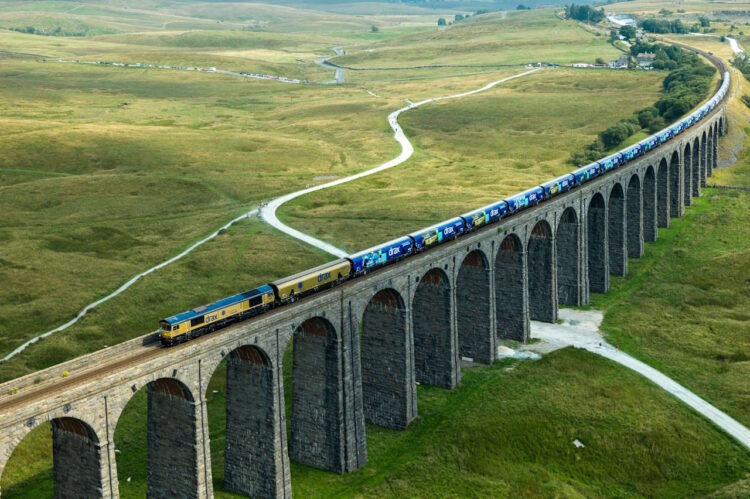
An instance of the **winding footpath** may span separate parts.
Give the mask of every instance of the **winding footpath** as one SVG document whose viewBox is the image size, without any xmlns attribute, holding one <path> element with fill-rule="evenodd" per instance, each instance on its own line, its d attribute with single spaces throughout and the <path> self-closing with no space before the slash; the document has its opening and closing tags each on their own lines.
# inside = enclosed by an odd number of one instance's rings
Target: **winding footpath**
<svg viewBox="0 0 750 499">
<path fill-rule="evenodd" d="M 394 138 L 401 146 L 401 151 L 398 156 L 378 166 L 360 173 L 301 190 L 282 196 L 271 201 L 261 209 L 261 218 L 277 229 L 292 237 L 340 258 L 349 254 L 341 249 L 288 226 L 279 220 L 276 213 L 279 207 L 292 200 L 307 194 L 336 186 L 366 177 L 402 164 L 412 156 L 414 149 L 398 122 L 399 114 L 426 104 L 443 100 L 460 98 L 486 91 L 502 83 L 540 71 L 540 67 L 525 72 L 494 81 L 480 88 L 462 93 L 431 98 L 414 103 L 409 102 L 408 105 L 393 112 L 388 116 L 388 122 L 394 133 Z"/>
<path fill-rule="evenodd" d="M 560 309 L 559 314 L 563 324 L 550 324 L 531 321 L 531 337 L 543 340 L 539 343 L 527 345 L 522 349 L 543 353 L 570 346 L 583 349 L 613 361 L 638 373 L 683 402 L 734 438 L 746 448 L 750 450 L 750 429 L 669 377 L 604 341 L 599 330 L 603 317 L 603 313 L 595 310 L 583 311 L 568 309 Z"/>
<path fill-rule="evenodd" d="M 220 234 L 227 230 L 236 223 L 244 219 L 249 218 L 257 214 L 258 210 L 254 209 L 233 219 L 218 229 L 208 236 L 198 241 L 187 248 L 177 255 L 166 260 L 133 277 L 110 294 L 96 301 L 89 304 L 85 307 L 71 320 L 55 328 L 28 340 L 1 359 L 0 362 L 6 361 L 14 357 L 36 342 L 53 334 L 64 330 L 75 324 L 89 312 L 99 305 L 117 296 L 125 291 L 142 278 L 177 261 L 187 255 L 200 246 L 213 239 Z"/>
<path fill-rule="evenodd" d="M 413 148 L 397 121 L 399 114 L 405 111 L 428 103 L 446 99 L 458 98 L 482 92 L 504 82 L 525 76 L 540 69 L 536 69 L 495 81 L 478 89 L 458 94 L 427 99 L 417 103 L 412 103 L 388 115 L 388 121 L 394 132 L 394 136 L 402 148 L 402 152 L 395 158 L 372 169 L 331 182 L 291 193 L 275 199 L 262 208 L 262 216 L 269 224 L 291 236 L 341 258 L 347 254 L 342 250 L 289 227 L 277 219 L 276 210 L 285 203 L 302 195 L 349 182 L 396 166 L 407 160 L 413 153 Z M 6 361 L 18 355 L 31 345 L 42 339 L 71 327 L 96 307 L 118 296 L 144 277 L 179 260 L 225 231 L 237 222 L 255 216 L 260 210 L 256 208 L 233 219 L 206 237 L 196 242 L 178 254 L 134 276 L 110 294 L 87 305 L 71 320 L 53 329 L 31 338 L 3 357 L 0 362 Z"/>
</svg>

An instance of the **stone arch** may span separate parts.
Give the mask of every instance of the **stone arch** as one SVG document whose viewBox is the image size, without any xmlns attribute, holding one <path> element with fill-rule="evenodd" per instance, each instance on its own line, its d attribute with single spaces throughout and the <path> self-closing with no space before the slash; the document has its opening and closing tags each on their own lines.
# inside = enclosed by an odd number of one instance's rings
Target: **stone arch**
<svg viewBox="0 0 750 499">
<path fill-rule="evenodd" d="M 363 405 L 365 418 L 371 423 L 388 428 L 397 429 L 405 429 L 417 415 L 413 352 L 407 328 L 407 313 L 404 300 L 398 291 L 389 288 L 378 291 L 369 301 L 364 312 L 362 322 L 361 352 Z"/>
<path fill-rule="evenodd" d="M 658 227 L 669 227 L 670 212 L 669 191 L 669 169 L 666 158 L 662 158 L 659 164 L 657 175 L 657 221 Z"/>
<path fill-rule="evenodd" d="M 711 164 L 712 170 L 711 168 L 710 176 L 714 175 L 712 171 L 718 167 L 718 144 L 719 132 L 719 128 L 716 123 L 714 127 L 713 145 L 712 152 L 713 152 L 713 156 Z"/>
<path fill-rule="evenodd" d="M 441 268 L 431 268 L 419 281 L 415 294 L 412 309 L 412 317 L 414 344 L 415 374 L 417 382 L 452 389 L 459 381 L 458 354 L 451 313 L 452 293 L 450 282 L 446 273 Z"/>
<path fill-rule="evenodd" d="M 680 189 L 680 173 L 681 165 L 679 155 L 677 151 L 672 153 L 669 170 L 669 188 L 670 196 L 669 194 L 670 206 L 670 217 L 675 218 L 681 216 Z"/>
<path fill-rule="evenodd" d="M 655 241 L 658 235 L 657 224 L 657 215 L 656 180 L 653 166 L 648 166 L 643 177 L 643 235 L 644 241 Z"/>
<path fill-rule="evenodd" d="M 580 306 L 582 302 L 582 287 L 580 281 L 580 265 L 581 257 L 579 245 L 580 237 L 580 226 L 576 212 L 571 206 L 563 211 L 559 221 L 555 240 L 556 248 L 557 283 L 557 294 L 559 303 L 572 306 Z"/>
<path fill-rule="evenodd" d="M 483 252 L 477 249 L 467 254 L 459 269 L 456 286 L 456 306 L 459 352 L 460 356 L 471 358 L 477 363 L 490 364 L 494 361 L 496 344 L 494 333 L 491 326 L 490 285 L 490 268 L 487 258 Z"/>
<path fill-rule="evenodd" d="M 608 289 L 609 280 L 608 276 L 609 272 L 607 246 L 607 215 L 604 197 L 599 193 L 595 193 L 589 204 L 587 218 L 587 249 L 588 256 L 587 260 L 588 266 L 589 289 L 594 292 L 606 293 Z"/>
<path fill-rule="evenodd" d="M 608 203 L 608 240 L 609 270 L 611 275 L 624 276 L 627 270 L 627 261 L 626 242 L 627 232 L 626 221 L 625 196 L 621 184 L 616 183 L 611 190 Z"/>
<path fill-rule="evenodd" d="M 267 352 L 256 345 L 241 345 L 225 355 L 225 362 L 215 368 L 207 387 L 212 387 L 214 382 L 220 383 L 221 377 L 226 380 L 222 407 L 209 405 L 208 412 L 214 416 L 214 420 L 221 418 L 222 408 L 226 428 L 224 450 L 224 489 L 255 497 L 274 497 L 282 495 L 285 481 L 289 479 L 288 458 L 286 447 L 286 429 L 283 425 L 283 400 L 278 372 Z M 210 402 L 222 402 L 220 396 L 213 395 Z"/>
<path fill-rule="evenodd" d="M 131 386 L 132 395 L 118 417 L 114 435 L 115 447 L 128 453 L 138 435 L 129 434 L 129 439 L 123 440 L 120 430 L 122 421 L 126 420 L 130 423 L 143 418 L 145 412 L 145 425 L 147 449 L 146 470 L 123 468 L 124 464 L 118 460 L 119 489 L 125 495 L 136 492 L 136 484 L 145 480 L 147 484 L 147 495 L 153 498 L 172 494 L 184 497 L 197 497 L 201 486 L 199 465 L 203 446 L 200 407 L 188 386 L 178 379 L 162 377 L 146 383 L 144 387 Z M 132 484 L 122 480 L 131 476 L 136 478 Z M 175 474 L 175 468 L 185 471 Z"/>
<path fill-rule="evenodd" d="M 685 146 L 683 153 L 682 183 L 683 197 L 684 206 L 688 206 L 691 204 L 692 194 L 692 150 L 689 141 Z"/>
<path fill-rule="evenodd" d="M 701 151 L 699 138 L 695 138 L 693 143 L 692 154 L 691 183 L 692 197 L 700 196 L 700 185 Z"/>
<path fill-rule="evenodd" d="M 514 234 L 510 234 L 502 240 L 495 258 L 495 302 L 497 335 L 503 338 L 525 342 L 528 337 L 528 298 L 526 286 L 525 261 L 525 255 L 521 240 Z"/>
<path fill-rule="evenodd" d="M 704 130 L 702 135 L 701 146 L 701 158 L 700 181 L 700 187 L 702 188 L 706 186 L 706 174 L 708 166 L 707 164 L 709 159 L 708 154 L 708 150 L 709 148 L 707 132 Z"/>
<path fill-rule="evenodd" d="M 627 256 L 630 258 L 640 258 L 643 254 L 642 196 L 640 179 L 637 174 L 632 176 L 628 184 L 626 205 L 627 217 L 626 230 L 627 228 Z"/>
<path fill-rule="evenodd" d="M 714 137 L 715 135 L 713 126 L 709 126 L 708 133 L 707 161 L 706 166 L 706 179 L 712 176 L 714 165 L 714 153 L 715 143 Z"/>
<path fill-rule="evenodd" d="M 555 249 L 555 243 L 552 230 L 546 220 L 541 220 L 534 225 L 529 238 L 527 255 L 528 269 L 529 314 L 531 319 L 546 322 L 555 322 L 557 318 L 556 279 L 556 273 L 554 253 Z"/>
<path fill-rule="evenodd" d="M 341 461 L 342 443 L 338 429 L 340 408 L 339 393 L 339 352 L 338 335 L 333 325 L 325 318 L 316 316 L 306 320 L 295 329 L 292 348 L 292 395 L 290 457 L 299 462 L 316 468 L 341 472 Z"/>
<path fill-rule="evenodd" d="M 32 445 L 37 456 L 41 451 L 52 470 L 50 482 L 48 471 L 31 478 L 36 482 L 48 482 L 37 489 L 38 494 L 47 486 L 51 488 L 50 492 L 56 497 L 105 497 L 110 494 L 109 479 L 107 468 L 107 452 L 106 439 L 102 439 L 88 422 L 76 417 L 59 417 L 31 428 L 27 426 L 17 440 L 9 459 L 1 470 L 0 478 L 6 478 L 5 472 L 14 473 L 15 468 L 24 467 L 15 463 L 16 458 L 20 458 L 27 445 Z M 9 489 L 4 488 L 4 492 L 13 492 L 13 488 Z M 47 448 L 40 450 L 40 444 Z"/>
</svg>

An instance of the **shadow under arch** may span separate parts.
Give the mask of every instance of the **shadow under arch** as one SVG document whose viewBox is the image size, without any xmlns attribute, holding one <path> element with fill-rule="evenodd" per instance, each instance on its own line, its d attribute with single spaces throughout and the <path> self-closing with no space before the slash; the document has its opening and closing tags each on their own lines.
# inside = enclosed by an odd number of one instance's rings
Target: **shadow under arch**
<svg viewBox="0 0 750 499">
<path fill-rule="evenodd" d="M 682 173 L 683 177 L 682 178 L 683 202 L 685 206 L 689 206 L 692 201 L 692 172 L 693 160 L 692 162 L 693 151 L 690 142 L 688 142 L 683 150 Z"/>
<path fill-rule="evenodd" d="M 611 275 L 619 276 L 623 276 L 627 273 L 626 228 L 626 222 L 625 197 L 622 185 L 618 183 L 615 183 L 610 193 L 608 205 L 608 228 L 609 270 Z"/>
<path fill-rule="evenodd" d="M 606 293 L 608 289 L 609 277 L 608 257 L 607 248 L 607 213 L 604 198 L 601 193 L 595 193 L 589 203 L 587 217 L 587 252 L 588 256 L 587 260 L 588 270 L 589 288 L 591 292 Z"/>
<path fill-rule="evenodd" d="M 114 435 L 115 446 L 120 452 L 117 457 L 129 456 L 127 459 L 118 459 L 117 464 L 120 494 L 125 495 L 135 495 L 160 496 L 172 494 L 193 497 L 199 495 L 199 489 L 205 476 L 199 473 L 202 448 L 200 404 L 196 400 L 189 388 L 180 380 L 173 378 L 159 378 L 139 388 L 130 399 L 117 419 Z M 147 449 L 146 459 L 129 459 L 133 455 L 137 455 L 143 448 Z"/>
<path fill-rule="evenodd" d="M 528 275 L 529 313 L 530 319 L 551 323 L 557 321 L 557 309 L 555 271 L 554 244 L 552 230 L 548 222 L 541 220 L 534 225 L 529 238 L 527 255 Z"/>
<path fill-rule="evenodd" d="M 696 197 L 700 196 L 700 179 L 701 175 L 700 171 L 701 165 L 701 150 L 699 138 L 697 136 L 693 143 L 692 154 L 691 181 L 692 197 Z"/>
<path fill-rule="evenodd" d="M 463 357 L 471 358 L 475 362 L 486 364 L 491 364 L 495 358 L 496 341 L 491 325 L 490 267 L 487 258 L 483 252 L 477 249 L 470 252 L 465 256 L 459 269 L 456 287 L 456 301 L 459 354 Z"/>
<path fill-rule="evenodd" d="M 106 446 L 101 446 L 99 436 L 87 422 L 74 417 L 60 417 L 41 424 L 29 430 L 15 447 L 3 469 L 0 478 L 4 497 L 11 497 L 17 489 L 23 490 L 25 496 L 46 497 L 100 497 L 109 494 L 108 474 L 105 470 L 108 457 Z M 35 464 L 33 469 L 27 469 L 28 456 L 33 456 Z"/>
<path fill-rule="evenodd" d="M 707 164 L 709 160 L 708 152 L 709 148 L 707 132 L 704 129 L 702 136 L 701 144 L 700 148 L 701 152 L 700 182 L 700 188 L 706 187 L 707 170 L 708 166 Z"/>
<path fill-rule="evenodd" d="M 626 198 L 627 257 L 632 258 L 640 258 L 643 254 L 643 221 L 642 217 L 643 209 L 643 204 L 640 179 L 636 173 L 631 178 L 628 184 Z"/>
<path fill-rule="evenodd" d="M 580 249 L 579 245 L 580 237 L 580 226 L 576 212 L 571 206 L 563 211 L 558 224 L 556 238 L 557 294 L 559 303 L 571 306 L 580 306 L 582 302 L 582 287 L 580 281 Z"/>
<path fill-rule="evenodd" d="M 659 164 L 657 175 L 657 223 L 658 227 L 663 228 L 669 227 L 670 212 L 669 191 L 669 167 L 666 158 L 662 158 Z"/>
<path fill-rule="evenodd" d="M 416 380 L 421 383 L 452 389 L 460 382 L 460 369 L 458 365 L 458 355 L 456 342 L 453 336 L 451 286 L 447 275 L 441 268 L 431 268 L 419 281 L 413 300 L 412 315 L 415 369 Z"/>
<path fill-rule="evenodd" d="M 407 327 L 407 314 L 404 299 L 398 291 L 388 288 L 379 291 L 371 298 L 365 308 L 362 320 L 362 330 L 360 346 L 361 357 L 363 407 L 365 418 L 370 422 L 379 426 L 394 429 L 405 429 L 417 415 L 417 403 L 413 353 Z"/>
<path fill-rule="evenodd" d="M 643 235 L 644 241 L 651 242 L 656 240 L 658 236 L 656 186 L 656 180 L 653 166 L 648 166 L 645 172 L 643 179 Z"/>
<path fill-rule="evenodd" d="M 338 416 L 340 412 L 339 390 L 340 378 L 338 359 L 339 346 L 336 329 L 326 318 L 316 316 L 306 320 L 295 329 L 292 344 L 292 385 L 291 432 L 289 450 L 289 456 L 297 462 L 320 469 L 338 472 L 343 472 L 342 449 L 341 435 L 338 429 Z"/>
<path fill-rule="evenodd" d="M 679 155 L 677 151 L 672 153 L 669 169 L 669 178 L 670 217 L 675 218 L 681 216 L 680 193 L 680 173 L 681 165 Z"/>
<path fill-rule="evenodd" d="M 524 342 L 528 339 L 529 324 L 528 309 L 528 298 L 525 280 L 525 256 L 522 242 L 516 234 L 509 234 L 502 240 L 495 258 L 495 301 L 497 334 L 500 338 L 511 339 Z"/>
<path fill-rule="evenodd" d="M 217 427 L 209 426 L 212 463 L 223 463 L 223 469 L 216 470 L 213 476 L 215 487 L 255 497 L 283 497 L 285 484 L 289 475 L 289 460 L 286 448 L 286 434 L 283 396 L 281 398 L 279 372 L 267 352 L 257 345 L 242 345 L 229 352 L 212 373 L 206 391 L 208 420 Z"/>
</svg>

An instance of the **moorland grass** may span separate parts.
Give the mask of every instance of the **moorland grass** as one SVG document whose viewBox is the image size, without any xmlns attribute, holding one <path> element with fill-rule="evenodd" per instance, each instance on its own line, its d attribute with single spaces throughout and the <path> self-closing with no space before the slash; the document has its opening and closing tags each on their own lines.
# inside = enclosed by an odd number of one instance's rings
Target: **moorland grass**
<svg viewBox="0 0 750 499">
<path fill-rule="evenodd" d="M 7 352 L 25 340 L 68 320 L 86 304 L 108 293 L 132 275 L 162 261 L 240 213 L 271 197 L 331 177 L 353 173 L 394 156 L 398 150 L 384 117 L 408 98 L 413 100 L 472 89 L 515 72 L 518 68 L 471 75 L 453 75 L 446 69 L 418 73 L 430 83 L 381 74 L 371 87 L 379 97 L 369 96 L 363 83 L 343 86 L 290 85 L 246 81 L 216 75 L 43 62 L 42 56 L 146 62 L 176 62 L 208 65 L 215 57 L 228 65 L 252 60 L 270 70 L 293 66 L 308 69 L 309 64 L 280 62 L 280 53 L 312 54 L 341 35 L 326 35 L 322 27 L 316 33 L 283 35 L 271 32 L 207 31 L 125 34 L 79 39 L 0 33 L 5 49 L 0 78 L 2 85 L 0 154 L 0 278 L 14 284 L 0 290 L 5 320 L 0 327 L 0 351 Z M 30 349 L 27 357 L 0 367 L 3 380 L 99 347 L 101 335 L 110 334 L 108 345 L 150 330 L 160 313 L 148 318 L 131 306 L 142 301 L 133 288 L 114 307 L 124 315 L 98 316 L 99 331 L 89 343 L 74 340 L 75 348 L 56 338 Z M 403 51 L 413 52 L 421 43 L 415 27 L 393 21 L 388 37 L 404 32 Z M 269 272 L 252 276 L 239 269 L 246 286 L 261 285 Z M 568 49 L 589 43 L 595 38 L 582 30 Z M 505 21 L 492 17 L 481 23 L 486 32 Z M 445 42 L 472 36 L 473 31 L 456 31 Z M 46 6 L 53 12 L 67 12 L 64 3 Z M 60 352 L 51 357 L 44 350 Z"/>
<path fill-rule="evenodd" d="M 664 72 L 614 72 L 607 70 L 548 70 L 506 83 L 487 92 L 466 98 L 431 103 L 402 115 L 400 121 L 415 147 L 415 154 L 407 163 L 376 176 L 301 197 L 282 207 L 279 212 L 282 219 L 294 226 L 305 225 L 305 231 L 350 251 L 358 250 L 462 213 L 567 172 L 573 168 L 566 162 L 569 153 L 580 149 L 611 123 L 657 100 Z"/>
<path fill-rule="evenodd" d="M 578 62 L 593 62 L 598 57 L 609 59 L 618 57 L 620 52 L 612 46 L 604 36 L 595 36 L 578 26 L 576 22 L 562 21 L 556 17 L 554 9 L 542 9 L 525 12 L 509 12 L 504 20 L 499 12 L 474 17 L 445 29 L 402 37 L 395 40 L 369 44 L 354 48 L 345 55 L 334 59 L 336 63 L 348 66 L 367 68 L 402 67 L 430 64 L 470 65 L 493 64 L 527 64 L 541 61 L 560 64 Z"/>
</svg>

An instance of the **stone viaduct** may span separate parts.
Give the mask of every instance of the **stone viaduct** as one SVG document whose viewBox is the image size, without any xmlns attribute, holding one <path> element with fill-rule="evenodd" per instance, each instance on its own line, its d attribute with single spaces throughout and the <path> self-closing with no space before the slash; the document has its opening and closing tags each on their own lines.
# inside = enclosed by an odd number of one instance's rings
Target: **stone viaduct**
<svg viewBox="0 0 750 499">
<path fill-rule="evenodd" d="M 460 359 L 466 356 L 481 364 L 495 360 L 497 337 L 525 342 L 529 336 L 529 320 L 556 321 L 559 305 L 579 306 L 588 303 L 590 292 L 607 293 L 610 275 L 625 275 L 629 258 L 640 258 L 645 242 L 656 240 L 659 227 L 667 227 L 700 193 L 717 162 L 717 139 L 727 130 L 724 102 L 700 123 L 653 151 L 574 190 L 466 236 L 301 301 L 173 348 L 161 348 L 144 337 L 92 354 L 0 386 L 0 475 L 14 449 L 35 426 L 52 422 L 55 497 L 118 497 L 117 455 L 112 438 L 122 410 L 138 390 L 147 390 L 148 497 L 213 497 L 206 399 L 209 379 L 226 362 L 226 419 L 225 488 L 256 497 L 291 497 L 290 460 L 338 473 L 355 470 L 367 464 L 366 422 L 393 429 L 404 429 L 418 416 L 417 382 L 452 389 L 461 381 Z M 282 386 L 282 358 L 292 338 L 292 386 Z M 292 390 L 291 429 L 287 437 L 284 390 Z"/>
</svg>

